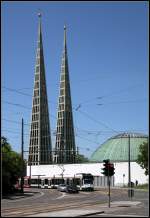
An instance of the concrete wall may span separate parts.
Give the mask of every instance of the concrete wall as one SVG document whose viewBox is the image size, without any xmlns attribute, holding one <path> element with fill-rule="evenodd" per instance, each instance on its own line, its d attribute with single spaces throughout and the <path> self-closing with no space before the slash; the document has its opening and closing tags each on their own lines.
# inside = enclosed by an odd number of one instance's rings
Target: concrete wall
<svg viewBox="0 0 150 218">
<path fill-rule="evenodd" d="M 63 172 L 63 177 L 73 177 L 79 173 L 91 173 L 95 178 L 94 180 L 95 186 L 106 186 L 106 179 L 104 178 L 102 173 L 103 163 L 89 163 L 85 164 L 78 164 L 50 165 L 39 165 L 27 166 L 27 176 L 30 176 L 30 171 L 31 169 L 31 174 L 32 176 L 37 175 L 41 175 L 41 179 L 43 177 L 54 177 L 61 176 Z M 112 180 L 111 184 L 117 186 L 123 186 L 123 184 L 127 184 L 128 182 L 128 163 L 126 162 L 120 162 L 118 163 L 114 163 L 115 171 L 114 179 L 112 176 Z M 131 181 L 134 182 L 138 179 L 138 184 L 141 184 L 148 183 L 148 176 L 145 176 L 144 171 L 137 163 L 133 162 L 131 162 Z M 123 174 L 125 175 L 123 178 Z"/>
<path fill-rule="evenodd" d="M 128 164 L 129 163 L 125 162 L 120 163 L 122 162 L 118 163 L 114 163 L 115 171 L 115 183 L 116 187 L 117 185 L 119 186 L 124 184 L 122 183 L 127 184 L 128 182 Z M 137 180 L 139 185 L 140 184 L 148 183 L 148 176 L 145 176 L 144 172 L 146 171 L 144 170 L 135 162 L 131 162 L 130 164 L 131 172 L 131 181 L 135 183 L 136 179 Z M 125 175 L 123 178 L 123 174 Z"/>
</svg>

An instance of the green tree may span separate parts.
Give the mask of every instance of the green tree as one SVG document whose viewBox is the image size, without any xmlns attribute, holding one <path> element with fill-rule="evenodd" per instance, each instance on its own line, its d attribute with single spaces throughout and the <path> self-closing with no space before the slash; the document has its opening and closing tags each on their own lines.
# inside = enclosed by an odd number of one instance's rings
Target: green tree
<svg viewBox="0 0 150 218">
<path fill-rule="evenodd" d="M 145 175 L 149 175 L 148 168 L 148 142 L 142 142 L 144 143 L 140 145 L 139 148 L 139 154 L 137 159 L 137 163 L 144 169 L 145 169 Z"/>
<path fill-rule="evenodd" d="M 77 154 L 76 158 L 77 162 L 78 163 L 82 163 L 89 162 L 89 159 L 88 158 L 81 154 Z"/>
<path fill-rule="evenodd" d="M 2 190 L 3 194 L 6 193 L 7 193 L 11 190 L 13 186 L 16 182 L 17 178 L 21 176 L 23 171 L 24 168 L 25 170 L 25 163 L 26 162 L 22 161 L 21 155 L 16 152 L 12 150 L 11 145 L 8 143 L 6 138 L 5 137 L 1 137 L 1 145 L 2 163 Z"/>
</svg>

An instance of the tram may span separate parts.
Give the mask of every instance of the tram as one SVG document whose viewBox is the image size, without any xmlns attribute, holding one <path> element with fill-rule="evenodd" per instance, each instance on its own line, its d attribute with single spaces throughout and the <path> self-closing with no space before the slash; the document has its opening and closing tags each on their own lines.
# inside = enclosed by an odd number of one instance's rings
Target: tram
<svg viewBox="0 0 150 218">
<path fill-rule="evenodd" d="M 52 177 L 48 177 L 42 176 L 41 177 L 37 176 L 31 176 L 33 177 L 28 176 L 24 177 L 24 188 L 31 188 L 29 187 L 38 188 L 53 189 L 57 188 L 59 184 L 74 185 L 76 185 L 79 190 L 86 190 L 90 191 L 94 190 L 94 178 L 92 174 L 78 173 L 80 174 L 75 174 L 75 175 L 71 177 L 72 176 L 67 176 L 57 175 Z M 21 179 L 19 179 L 19 187 L 21 183 Z"/>
<path fill-rule="evenodd" d="M 77 174 L 78 178 L 80 182 L 79 186 L 78 183 L 77 185 L 81 191 L 82 190 L 93 191 L 94 189 L 94 176 L 91 174 L 90 174 L 81 173 Z"/>
</svg>

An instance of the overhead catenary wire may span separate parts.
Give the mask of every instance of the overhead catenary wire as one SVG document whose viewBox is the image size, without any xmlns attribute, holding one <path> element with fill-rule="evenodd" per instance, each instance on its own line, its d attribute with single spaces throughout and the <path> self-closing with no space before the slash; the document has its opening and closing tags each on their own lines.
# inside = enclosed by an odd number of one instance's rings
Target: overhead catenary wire
<svg viewBox="0 0 150 218">
<path fill-rule="evenodd" d="M 74 110 L 78 111 L 80 113 L 84 114 L 84 116 L 85 116 L 97 123 L 98 123 L 108 129 L 109 129 L 109 131 L 117 133 L 124 132 L 122 131 L 117 131 L 113 129 L 107 125 L 91 117 L 91 115 L 87 114 L 87 113 L 80 110 L 81 106 L 80 104 L 79 107 L 76 109 L 78 110 L 74 109 Z M 4 103 L 9 104 L 20 107 L 31 110 L 31 108 L 29 108 L 23 105 L 15 103 L 3 101 Z M 19 94 L 29 96 L 31 97 L 32 95 L 27 94 L 16 90 L 14 89 L 10 89 L 11 88 L 2 87 L 10 91 L 15 92 Z M 9 122 L 17 123 L 21 124 L 18 122 L 6 119 L 2 119 Z M 103 96 L 96 97 L 96 99 L 101 99 L 107 95 Z M 31 125 L 29 124 L 24 124 L 27 125 Z M 86 134 L 90 134 L 92 133 L 88 133 Z M 79 137 L 79 135 L 77 134 L 78 136 L 76 137 Z M 90 140 L 86 139 L 84 140 L 88 140 L 88 141 Z M 57 104 L 55 103 L 54 103 L 55 105 Z M 127 103 L 130 101 L 126 102 Z M 102 130 L 101 133 L 102 135 Z M 93 142 L 96 143 L 98 142 Z M 112 101 L 111 103 L 113 103 Z M 116 103 L 115 101 L 114 103 Z M 52 116 L 51 114 L 50 116 Z M 56 120 L 56 117 L 55 118 Z M 97 133 L 98 135 L 98 132 Z M 104 135 L 104 132 L 103 133 Z"/>
<path fill-rule="evenodd" d="M 134 87 L 142 86 L 145 84 L 141 83 L 139 84 L 138 84 L 131 86 L 128 87 L 114 92 L 109 94 L 104 95 L 89 99 L 85 101 L 81 102 L 78 104 L 76 104 L 75 110 L 78 110 L 82 105 L 92 101 L 103 99 L 107 97 L 113 96 L 114 95 L 119 94 L 123 92 L 128 92 L 130 90 L 136 88 Z M 114 104 L 127 103 L 131 103 L 143 101 L 145 101 L 148 99 L 136 99 L 138 100 L 133 100 L 125 101 L 115 102 L 101 103 L 97 103 L 97 105 L 102 106 L 108 104 Z M 7 90 L 13 92 L 23 95 L 30 97 L 34 97 L 32 95 L 22 92 L 18 91 L 17 89 L 11 88 L 4 86 L 2 88 Z M 56 105 L 57 105 L 57 103 L 53 101 L 49 101 L 48 99 L 48 102 L 53 104 Z"/>
<path fill-rule="evenodd" d="M 9 88 L 5 86 L 2 86 L 2 88 L 7 90 L 13 92 L 26 96 L 31 97 L 35 97 L 33 95 L 22 92 L 18 91 L 17 89 Z M 48 102 L 56 105 L 56 103 L 50 100 L 48 100 Z"/>
<path fill-rule="evenodd" d="M 6 129 L 2 129 L 2 133 L 4 130 L 4 132 L 8 132 L 18 134 L 20 134 L 20 132 L 13 131 L 9 129 L 10 130 Z M 51 129 L 52 134 L 54 131 L 56 131 Z M 25 134 L 23 135 L 31 135 L 27 133 Z"/>
<path fill-rule="evenodd" d="M 87 113 L 80 110 L 77 111 L 82 114 L 91 120 L 94 121 L 94 122 L 106 127 L 107 129 L 111 130 L 116 133 L 120 133 L 119 132 L 113 129 L 107 125 L 100 121 L 96 120 L 92 117 L 90 116 L 92 115 L 87 114 Z"/>
<path fill-rule="evenodd" d="M 76 136 L 85 140 L 91 142 L 98 144 L 99 144 L 99 143 L 85 138 L 81 136 L 78 135 L 80 134 L 76 134 Z M 3 120 L 14 123 L 19 124 L 21 124 L 21 122 L 16 121 L 3 118 L 1 119 Z M 24 123 L 24 125 L 29 125 L 31 124 Z M 30 134 L 26 134 L 24 135 L 28 135 Z M 55 130 L 52 131 L 55 132 Z M 13 132 L 12 130 L 11 132 Z M 14 133 L 16 133 L 15 131 Z"/>
<path fill-rule="evenodd" d="M 115 131 L 107 130 L 102 130 L 100 131 L 96 130 L 98 131 L 94 130 L 82 130 L 76 127 L 77 130 L 76 131 L 75 136 L 82 138 L 88 141 L 90 141 L 96 143 L 98 143 L 91 140 L 89 140 L 86 138 L 81 137 L 81 134 L 92 135 L 96 136 L 99 135 L 109 134 L 114 132 Z M 2 133 L 4 130 L 4 132 L 8 132 L 17 134 L 21 134 L 20 133 L 19 131 L 13 131 L 17 129 L 15 128 L 3 129 L 3 126 L 1 129 Z M 123 131 L 119 130 L 121 131 L 116 131 L 120 133 L 129 132 L 144 132 L 147 130 L 121 130 Z M 56 129 L 51 128 L 51 132 L 56 134 Z M 23 134 L 26 135 L 31 135 L 29 134 L 25 133 L 27 134 Z M 15 122 L 17 121 L 12 121 Z M 10 119 L 9 121 L 11 121 Z"/>
<path fill-rule="evenodd" d="M 21 107 L 25 109 L 27 109 L 31 111 L 32 109 L 21 104 L 9 102 L 7 101 L 3 101 L 3 100 L 1 101 L 7 104 L 9 104 L 15 106 Z M 50 116 L 56 119 L 57 119 L 56 116 L 55 116 L 51 114 L 50 115 Z"/>
<path fill-rule="evenodd" d="M 8 119 L 2 118 L 2 120 L 9 122 L 15 123 L 20 125 L 22 123 L 20 122 Z M 24 125 L 30 126 L 30 124 L 24 123 Z"/>
<path fill-rule="evenodd" d="M 92 140 L 90 140 L 80 136 L 77 134 L 76 136 L 87 141 L 92 142 L 99 145 L 99 143 Z"/>
<path fill-rule="evenodd" d="M 80 110 L 78 110 L 78 111 L 86 116 L 90 119 L 93 120 L 93 121 L 98 123 L 106 127 L 107 128 L 111 129 L 112 130 L 117 133 L 119 133 L 117 131 L 112 129 L 113 128 L 107 127 L 109 126 L 101 122 L 96 120 L 90 116 L 86 113 Z M 26 107 L 23 105 L 10 102 L 3 101 L 3 102 L 16 106 L 25 108 L 31 110 L 30 108 Z M 53 116 L 56 120 L 56 117 L 52 115 L 49 116 Z"/>
<path fill-rule="evenodd" d="M 90 117 L 92 116 L 87 114 L 87 113 L 80 110 L 78 110 L 79 112 L 80 113 L 87 117 L 95 122 L 100 124 L 104 126 L 106 127 L 104 128 L 106 128 L 112 131 L 113 132 L 118 133 L 121 131 L 117 131 L 113 129 L 107 125 L 99 121 L 94 119 L 95 118 Z M 23 105 L 10 102 L 6 102 L 6 103 L 16 106 L 24 108 L 31 110 L 30 108 L 26 107 Z M 9 122 L 18 123 L 20 124 L 20 122 L 18 122 L 6 119 L 1 119 Z M 53 118 L 57 119 L 55 116 L 50 114 L 50 116 L 55 117 Z M 24 124 L 27 125 L 31 125 L 29 124 Z"/>
<path fill-rule="evenodd" d="M 80 113 L 87 117 L 95 122 L 100 124 L 101 125 L 106 126 L 104 127 L 112 131 L 113 132 L 117 133 L 124 132 L 122 131 L 117 131 L 113 129 L 107 125 L 101 122 L 96 120 L 86 113 L 80 110 L 79 111 Z M 16 121 L 5 119 L 1 119 L 3 120 L 14 123 L 19 124 L 21 123 Z M 25 107 L 24 105 L 16 104 L 15 104 L 11 102 L 6 102 L 8 103 L 16 106 Z M 56 120 L 56 117 L 52 115 L 49 116 L 53 116 Z M 29 124 L 23 124 L 26 125 L 31 125 Z M 28 107 L 27 109 L 29 109 Z"/>
<path fill-rule="evenodd" d="M 142 83 L 137 84 L 132 86 L 130 86 L 126 88 L 115 91 L 104 95 L 102 95 L 89 99 L 86 100 L 75 105 L 82 105 L 92 101 L 99 100 L 103 99 L 107 97 L 111 97 L 111 96 L 119 94 L 123 92 L 129 92 L 130 90 L 140 86 L 141 86 L 145 85 Z"/>
<path fill-rule="evenodd" d="M 123 101 L 113 102 L 109 102 L 97 104 L 99 106 L 107 105 L 112 104 L 116 104 L 129 103 L 134 103 L 143 101 L 147 101 L 149 99 L 138 99 L 134 100 Z"/>
</svg>

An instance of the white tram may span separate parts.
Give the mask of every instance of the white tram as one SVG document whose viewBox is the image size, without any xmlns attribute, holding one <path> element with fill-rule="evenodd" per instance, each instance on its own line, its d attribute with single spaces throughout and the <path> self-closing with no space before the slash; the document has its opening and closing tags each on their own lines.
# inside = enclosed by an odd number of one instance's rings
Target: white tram
<svg viewBox="0 0 150 218">
<path fill-rule="evenodd" d="M 76 185 L 77 186 L 79 190 L 87 190 L 91 191 L 94 190 L 94 179 L 93 175 L 88 173 L 89 174 L 83 173 L 80 173 L 76 174 L 72 177 L 65 176 L 59 175 L 58 175 L 51 177 L 40 176 L 40 175 L 29 177 L 24 180 L 26 180 L 26 184 L 29 184 L 30 187 L 42 188 L 46 188 L 50 189 L 57 188 L 59 184 L 74 185 Z"/>
</svg>

